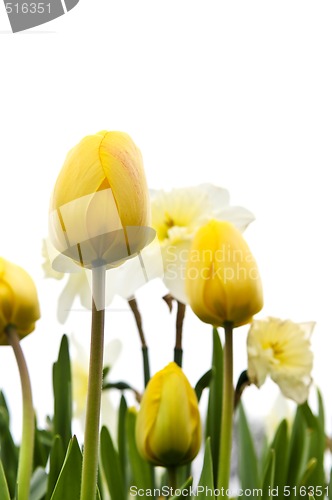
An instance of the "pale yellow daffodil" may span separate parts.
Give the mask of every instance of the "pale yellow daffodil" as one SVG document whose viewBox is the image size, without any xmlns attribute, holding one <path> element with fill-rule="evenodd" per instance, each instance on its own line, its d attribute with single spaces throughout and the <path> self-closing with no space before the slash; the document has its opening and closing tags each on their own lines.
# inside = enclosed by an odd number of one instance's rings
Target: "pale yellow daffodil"
<svg viewBox="0 0 332 500">
<path fill-rule="evenodd" d="M 314 326 L 314 322 L 302 323 L 295 323 L 289 320 L 284 321 L 276 318 L 261 319 L 253 322 L 250 328 L 247 341 L 248 363 L 248 376 L 250 381 L 260 388 L 268 375 L 277 384 L 284 396 L 293 400 L 298 404 L 302 404 L 307 400 L 310 386 L 312 380 L 311 375 L 313 364 L 313 354 L 310 347 L 310 337 Z"/>
</svg>

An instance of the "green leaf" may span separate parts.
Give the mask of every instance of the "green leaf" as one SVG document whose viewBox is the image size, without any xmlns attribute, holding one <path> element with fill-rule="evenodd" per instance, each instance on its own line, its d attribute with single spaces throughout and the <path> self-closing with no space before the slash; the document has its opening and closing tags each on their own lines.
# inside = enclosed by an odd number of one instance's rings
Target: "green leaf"
<svg viewBox="0 0 332 500">
<path fill-rule="evenodd" d="M 207 488 L 214 491 L 213 468 L 212 458 L 211 451 L 211 442 L 210 438 L 207 438 L 205 448 L 203 465 L 201 474 L 198 485 L 196 498 L 200 498 L 202 500 L 206 498 L 206 492 Z M 216 500 L 214 494 L 208 497 L 212 499 L 212 500 Z"/>
<path fill-rule="evenodd" d="M 124 484 L 127 484 L 127 460 L 126 437 L 126 427 L 125 423 L 126 421 L 127 405 L 126 400 L 124 396 L 122 396 L 120 402 L 118 420 L 118 448 L 119 458 L 122 476 L 124 480 Z"/>
<path fill-rule="evenodd" d="M 50 454 L 50 464 L 49 469 L 48 484 L 46 496 L 46 500 L 49 500 L 51 497 L 62 468 L 65 457 L 65 453 L 62 441 L 61 436 L 57 435 L 54 438 L 53 443 Z"/>
<path fill-rule="evenodd" d="M 192 486 L 193 478 L 191 477 L 189 477 L 183 485 L 179 488 L 178 489 L 184 494 L 176 495 L 172 496 L 169 500 L 173 500 L 186 499 L 191 498 L 188 496 L 188 492 L 191 486 Z"/>
<path fill-rule="evenodd" d="M 272 494 L 272 490 L 275 484 L 274 480 L 275 476 L 275 465 L 276 461 L 275 450 L 271 449 L 266 463 L 265 468 L 263 475 L 262 487 L 263 491 L 263 498 L 267 500 L 271 500 L 273 498 Z"/>
<path fill-rule="evenodd" d="M 135 410 L 128 409 L 126 419 L 126 431 L 128 443 L 128 456 L 131 468 L 132 475 L 131 484 L 143 489 L 153 489 L 154 480 L 153 479 L 153 470 L 152 466 L 141 457 L 137 449 L 135 436 L 136 414 Z"/>
<path fill-rule="evenodd" d="M 199 379 L 195 386 L 195 390 L 198 401 L 200 401 L 200 400 L 203 390 L 210 386 L 212 378 L 212 369 L 210 369 Z"/>
<path fill-rule="evenodd" d="M 31 479 L 29 500 L 41 500 L 45 496 L 47 488 L 47 484 L 48 478 L 46 473 L 44 469 L 40 467 L 38 467 L 34 472 Z"/>
<path fill-rule="evenodd" d="M 117 452 L 114 447 L 112 439 L 108 430 L 105 426 L 101 428 L 100 446 L 102 465 L 105 479 L 112 499 L 121 500 L 126 500 L 125 488 L 119 457 Z"/>
<path fill-rule="evenodd" d="M 61 342 L 58 359 L 53 365 L 53 379 L 54 401 L 54 435 L 58 434 L 62 437 L 63 443 L 66 448 L 71 438 L 72 403 L 71 376 L 71 367 L 70 363 L 68 339 L 66 335 L 64 335 Z"/>
<path fill-rule="evenodd" d="M 212 368 L 212 375 L 210 385 L 208 404 L 206 430 L 206 437 L 211 437 L 211 451 L 213 463 L 214 478 L 215 484 L 217 484 L 217 480 L 219 456 L 220 434 L 221 425 L 222 403 L 223 368 L 223 351 L 218 331 L 215 327 L 213 330 L 213 345 Z"/>
<path fill-rule="evenodd" d="M 11 498 L 14 497 L 16 485 L 16 480 L 18 464 L 18 449 L 15 444 L 10 431 L 10 420 L 9 411 L 4 394 L 0 390 L 0 440 L 1 444 L 0 451 L 0 459 L 1 459 L 5 475 Z"/>
<path fill-rule="evenodd" d="M 274 486 L 279 488 L 279 491 L 283 491 L 284 486 L 286 485 L 287 471 L 287 458 L 289 451 L 288 425 L 286 420 L 283 420 L 280 424 L 275 434 L 274 438 L 270 447 L 271 450 L 274 450 L 275 454 L 275 467 Z"/>
<path fill-rule="evenodd" d="M 82 455 L 75 435 L 70 441 L 64 463 L 54 490 L 50 500 L 79 500 L 80 496 L 81 475 L 82 467 Z"/>
<path fill-rule="evenodd" d="M 250 489 L 252 490 L 260 486 L 258 471 L 258 463 L 252 437 L 242 403 L 240 401 L 239 406 L 238 434 L 239 432 L 239 475 L 242 489 Z"/>
<path fill-rule="evenodd" d="M 0 462 L 0 496 L 1 500 L 10 500 L 10 496 L 8 487 L 5 475 L 2 464 L 1 459 Z"/>
<path fill-rule="evenodd" d="M 309 444 L 310 437 L 308 435 L 306 423 L 303 412 L 301 411 L 300 406 L 298 406 L 292 427 L 287 465 L 288 474 L 286 484 L 291 488 L 297 485 L 299 479 L 308 460 Z"/>
</svg>

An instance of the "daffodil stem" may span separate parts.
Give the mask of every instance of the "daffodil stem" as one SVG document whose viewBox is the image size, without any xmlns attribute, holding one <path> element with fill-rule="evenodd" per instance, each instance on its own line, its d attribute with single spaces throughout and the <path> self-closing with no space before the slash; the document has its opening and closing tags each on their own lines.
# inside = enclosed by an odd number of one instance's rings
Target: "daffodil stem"
<svg viewBox="0 0 332 500">
<path fill-rule="evenodd" d="M 31 386 L 28 369 L 15 326 L 10 325 L 5 329 L 8 340 L 13 349 L 17 363 L 21 380 L 22 396 L 23 409 L 22 430 L 22 436 L 19 456 L 17 480 L 18 496 L 18 500 L 29 500 L 30 485 L 33 463 L 34 439 L 35 425 Z"/>
<path fill-rule="evenodd" d="M 87 404 L 83 454 L 83 461 L 81 491 L 80 500 L 92 500 L 96 499 L 99 449 L 99 430 L 102 384 L 103 362 L 104 335 L 105 299 L 105 279 L 106 271 L 103 265 L 92 270 L 92 292 L 93 296 L 92 305 L 92 319 L 89 374 Z"/>
<path fill-rule="evenodd" d="M 178 364 L 179 367 L 182 367 L 183 350 L 182 347 L 182 338 L 183 326 L 186 308 L 186 305 L 181 302 L 177 301 L 177 306 L 176 329 L 176 339 L 174 351 L 174 362 Z"/>
<path fill-rule="evenodd" d="M 233 381 L 233 329 L 231 324 L 224 324 L 225 335 L 224 358 L 223 387 L 222 410 L 219 459 L 218 482 L 218 489 L 222 491 L 222 489 L 227 490 L 229 486 L 231 459 L 233 420 L 234 394 Z"/>
<path fill-rule="evenodd" d="M 142 320 L 140 312 L 138 308 L 137 302 L 135 298 L 133 298 L 127 301 L 133 313 L 136 323 L 141 343 L 142 349 L 143 365 L 144 377 L 144 381 L 145 387 L 150 379 L 150 375 L 149 354 L 148 347 L 146 343 L 145 335 L 144 334 Z"/>
</svg>

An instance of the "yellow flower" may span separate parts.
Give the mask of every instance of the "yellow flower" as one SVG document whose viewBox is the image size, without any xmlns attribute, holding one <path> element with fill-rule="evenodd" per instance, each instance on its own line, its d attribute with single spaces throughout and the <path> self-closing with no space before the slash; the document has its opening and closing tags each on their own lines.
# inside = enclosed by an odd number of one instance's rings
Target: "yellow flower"
<svg viewBox="0 0 332 500">
<path fill-rule="evenodd" d="M 289 398 L 300 404 L 306 401 L 311 383 L 311 372 L 313 364 L 313 356 L 310 346 L 310 336 L 314 326 L 314 322 L 297 324 L 289 320 L 284 321 L 276 318 L 267 319 L 254 321 L 250 328 L 247 341 L 248 361 L 248 376 L 251 382 L 260 387 L 268 375 L 278 384 L 282 393 Z"/>
<path fill-rule="evenodd" d="M 211 219 L 224 220 L 231 222 L 242 232 L 254 219 L 253 214 L 244 208 L 230 205 L 229 193 L 226 189 L 209 184 L 202 184 L 197 186 L 174 189 L 168 192 L 161 190 L 151 192 L 152 227 L 156 230 L 162 254 L 164 266 L 164 274 L 163 281 L 173 297 L 183 303 L 187 303 L 188 299 L 185 292 L 185 284 L 186 266 L 192 240 L 197 230 Z"/>
<path fill-rule="evenodd" d="M 87 136 L 69 152 L 55 185 L 50 207 L 50 238 L 55 248 L 62 254 L 71 258 L 80 266 L 90 268 L 96 265 L 108 265 L 120 262 L 136 254 L 153 239 L 154 231 L 148 227 L 150 220 L 149 196 L 140 152 L 128 135 L 124 133 L 103 131 L 93 135 Z M 60 271 L 64 271 L 62 255 L 57 265 L 56 261 L 52 264 Z"/>
<path fill-rule="evenodd" d="M 189 302 L 195 314 L 203 321 L 219 327 L 227 323 L 232 323 L 234 328 L 250 322 L 254 314 L 260 311 L 263 305 L 263 299 L 261 282 L 257 266 L 248 246 L 239 230 L 229 222 L 213 220 L 198 230 L 194 238 L 189 257 L 186 278 L 186 289 Z"/>
<path fill-rule="evenodd" d="M 25 270 L 18 266 L 0 257 L 0 345 L 8 345 L 5 330 L 8 325 L 14 325 L 17 329 L 17 333 L 21 339 L 34 330 L 36 321 L 40 318 L 40 314 L 39 305 L 36 288 L 32 279 Z"/>
<path fill-rule="evenodd" d="M 173 361 L 162 370 L 155 374 L 148 384 L 142 400 L 136 423 L 136 441 L 138 449 L 143 458 L 154 464 L 165 466 L 175 466 L 187 463 L 193 460 L 199 451 L 201 440 L 201 426 L 197 398 L 195 393 L 184 373 Z"/>
</svg>

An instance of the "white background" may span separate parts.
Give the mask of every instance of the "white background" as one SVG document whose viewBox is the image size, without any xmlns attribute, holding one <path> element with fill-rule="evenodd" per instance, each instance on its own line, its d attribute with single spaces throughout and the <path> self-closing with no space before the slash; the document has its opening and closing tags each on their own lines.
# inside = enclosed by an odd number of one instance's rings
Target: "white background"
<svg viewBox="0 0 332 500">
<path fill-rule="evenodd" d="M 142 150 L 149 186 L 155 188 L 170 188 L 209 182 L 229 188 L 233 205 L 243 205 L 255 213 L 256 220 L 245 234 L 259 264 L 265 290 L 265 306 L 260 316 L 271 315 L 296 321 L 316 320 L 317 324 L 312 339 L 315 356 L 314 379 L 323 391 L 330 423 L 332 412 L 331 376 L 331 184 L 329 175 L 332 162 L 331 134 L 332 130 L 332 5 L 330 1 L 209 1 L 81 0 L 77 7 L 66 15 L 45 25 L 23 33 L 11 34 L 4 7 L 0 5 L 0 40 L 1 66 L 0 89 L 0 255 L 22 266 L 32 275 L 38 286 L 42 315 L 35 332 L 22 342 L 31 371 L 35 402 L 42 425 L 45 414 L 52 412 L 51 385 L 51 363 L 55 360 L 62 332 L 73 333 L 85 343 L 89 337 L 89 312 L 72 311 L 66 326 L 59 325 L 56 320 L 56 300 L 65 283 L 42 279 L 41 241 L 47 234 L 48 204 L 53 185 L 68 150 L 85 135 L 104 129 L 127 131 Z M 149 285 L 138 293 L 151 352 L 153 372 L 163 367 L 172 357 L 174 322 L 160 298 L 164 291 L 160 282 Z M 142 389 L 141 360 L 134 322 L 123 301 L 119 299 L 107 314 L 107 339 L 120 338 L 124 344 L 123 353 L 114 370 L 114 378 L 124 378 Z M 211 349 L 211 329 L 188 313 L 185 329 L 184 368 L 193 384 L 209 366 Z M 15 425 L 19 426 L 21 411 L 19 381 L 10 347 L 0 347 L 0 381 L 11 406 Z M 278 390 L 269 384 L 260 391 L 250 387 L 245 398 L 248 410 L 257 416 L 267 414 Z M 235 375 L 246 368 L 245 344 L 247 327 L 235 332 Z"/>
</svg>

